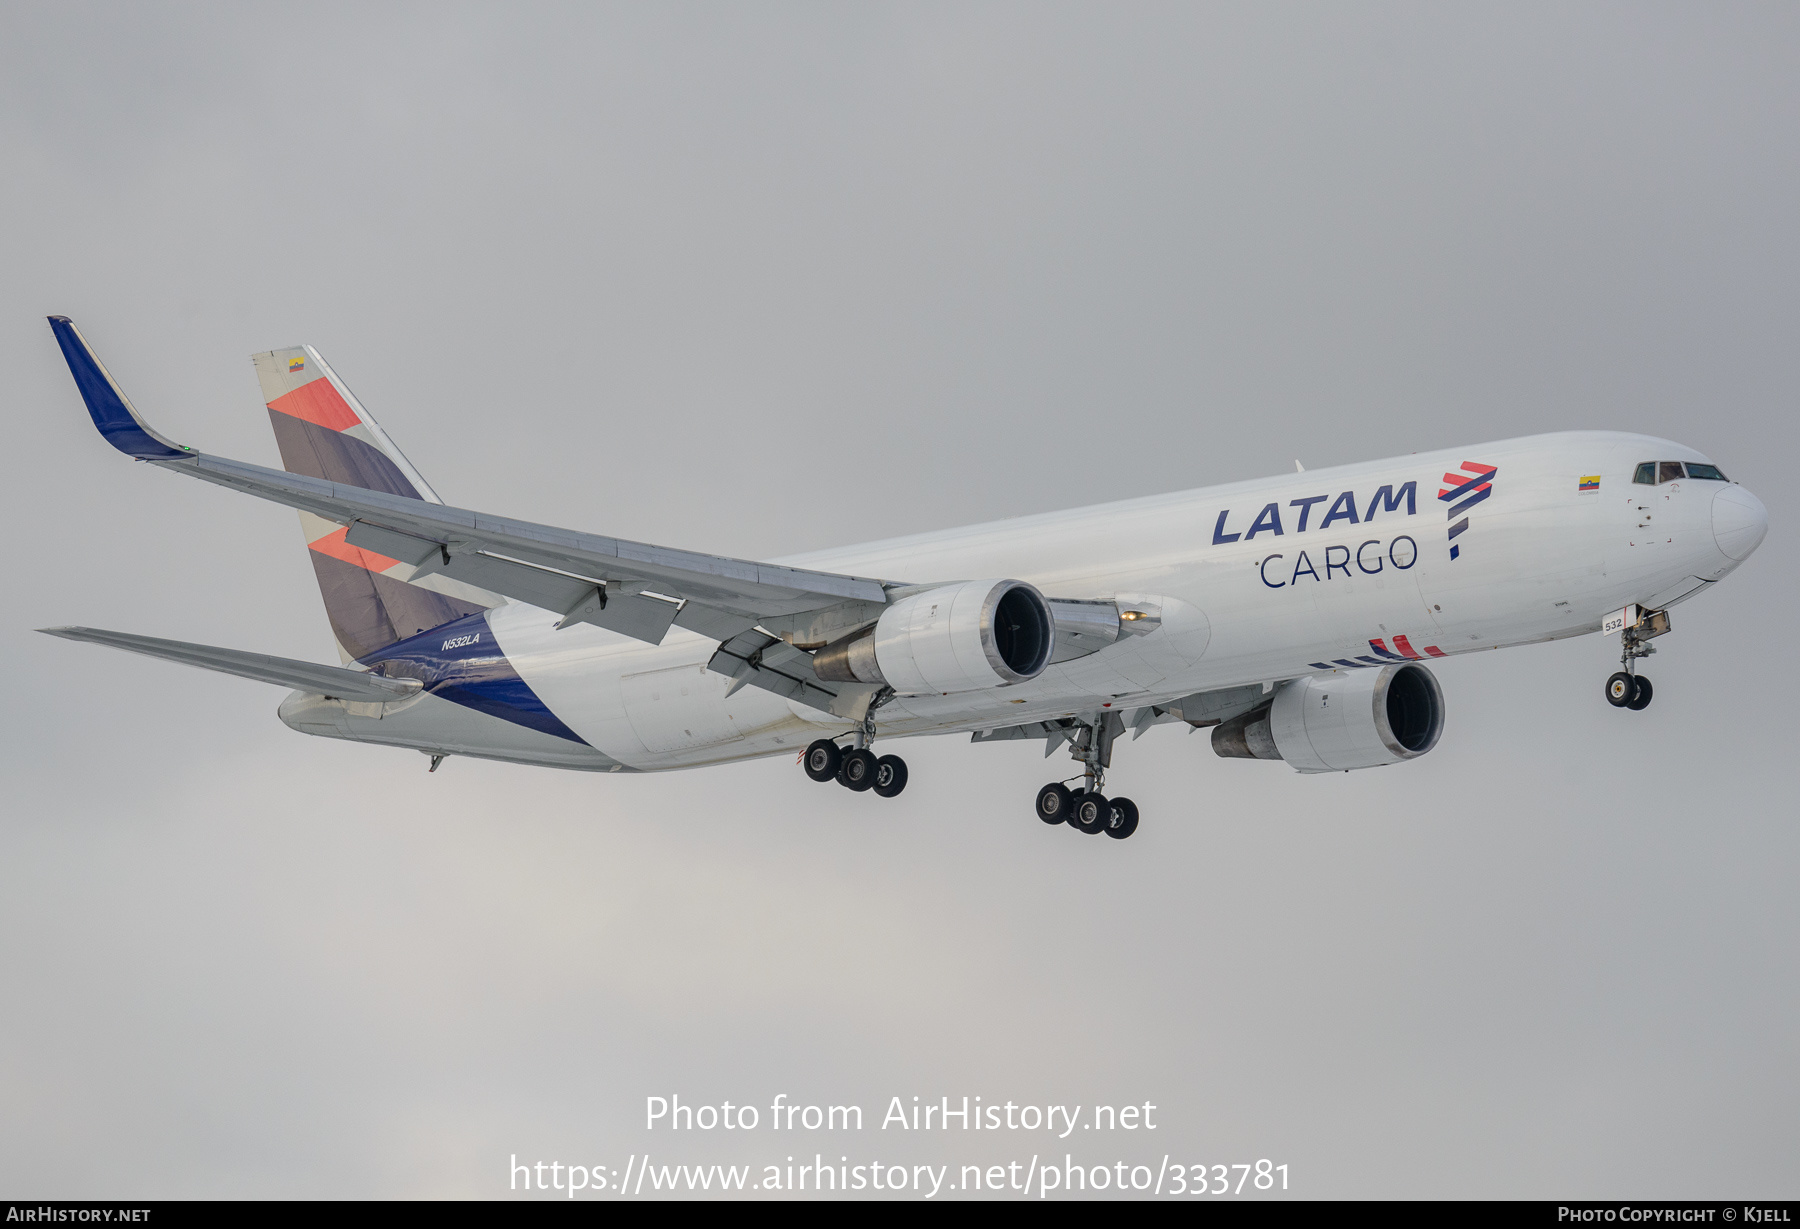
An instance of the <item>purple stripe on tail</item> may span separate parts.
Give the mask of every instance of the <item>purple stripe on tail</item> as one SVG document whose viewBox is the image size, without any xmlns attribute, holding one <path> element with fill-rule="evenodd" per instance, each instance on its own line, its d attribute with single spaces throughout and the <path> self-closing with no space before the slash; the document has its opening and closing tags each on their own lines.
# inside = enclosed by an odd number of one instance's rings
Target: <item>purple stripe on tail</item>
<svg viewBox="0 0 1800 1229">
<path fill-rule="evenodd" d="M 269 414 L 284 468 L 289 472 L 414 499 L 420 494 L 391 460 L 377 449 L 357 438 L 271 409 Z"/>
</svg>

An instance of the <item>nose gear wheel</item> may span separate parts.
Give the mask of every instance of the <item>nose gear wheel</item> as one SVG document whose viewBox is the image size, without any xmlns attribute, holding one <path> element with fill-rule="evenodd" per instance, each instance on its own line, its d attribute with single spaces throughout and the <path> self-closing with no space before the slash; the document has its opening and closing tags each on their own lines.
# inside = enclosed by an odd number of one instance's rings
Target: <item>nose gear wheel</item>
<svg viewBox="0 0 1800 1229">
<path fill-rule="evenodd" d="M 1619 671 L 1610 676 L 1606 683 L 1606 696 L 1609 703 L 1615 707 L 1625 707 L 1629 705 L 1635 693 L 1635 681 L 1634 676 L 1624 671 Z"/>
</svg>

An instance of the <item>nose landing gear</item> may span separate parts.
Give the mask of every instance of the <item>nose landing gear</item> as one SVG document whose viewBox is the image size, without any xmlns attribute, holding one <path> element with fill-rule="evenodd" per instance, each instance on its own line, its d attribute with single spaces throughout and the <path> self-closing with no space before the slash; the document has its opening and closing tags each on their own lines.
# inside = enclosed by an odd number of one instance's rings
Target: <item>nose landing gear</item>
<svg viewBox="0 0 1800 1229">
<path fill-rule="evenodd" d="M 1622 629 L 1621 670 L 1611 675 L 1606 682 L 1605 692 L 1608 703 L 1615 707 L 1638 711 L 1648 708 L 1655 690 L 1647 677 L 1636 673 L 1636 660 L 1656 653 L 1656 648 L 1648 641 L 1671 630 L 1666 611 L 1647 611 L 1635 623 Z"/>
</svg>

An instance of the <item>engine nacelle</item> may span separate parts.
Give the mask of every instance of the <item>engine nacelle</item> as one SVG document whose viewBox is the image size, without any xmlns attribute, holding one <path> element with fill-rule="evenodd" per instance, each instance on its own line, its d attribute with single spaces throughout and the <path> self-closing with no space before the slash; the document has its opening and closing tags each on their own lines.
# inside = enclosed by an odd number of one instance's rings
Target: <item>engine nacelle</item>
<svg viewBox="0 0 1800 1229">
<path fill-rule="evenodd" d="M 820 679 L 886 685 L 903 694 L 962 692 L 1027 681 L 1042 673 L 1054 648 L 1054 624 L 1048 602 L 1034 586 L 1015 580 L 976 580 L 938 586 L 893 602 L 874 625 L 816 651 L 813 668 Z"/>
<path fill-rule="evenodd" d="M 1211 740 L 1216 753 L 1223 757 L 1285 760 L 1302 773 L 1337 771 L 1386 765 L 1422 756 L 1438 742 L 1445 721 L 1442 691 L 1430 671 L 1415 662 L 1336 674 L 1307 676 L 1282 684 L 1270 703 L 1215 727 Z"/>
</svg>

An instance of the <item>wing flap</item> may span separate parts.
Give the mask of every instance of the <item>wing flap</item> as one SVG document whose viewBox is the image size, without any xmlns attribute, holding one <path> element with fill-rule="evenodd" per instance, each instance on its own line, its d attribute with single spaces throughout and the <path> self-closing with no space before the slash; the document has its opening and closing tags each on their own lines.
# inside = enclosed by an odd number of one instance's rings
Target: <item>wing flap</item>
<svg viewBox="0 0 1800 1229">
<path fill-rule="evenodd" d="M 360 520 L 352 522 L 346 535 L 348 544 L 412 565 L 412 581 L 438 574 L 566 616 L 560 625 L 583 622 L 654 644 L 660 644 L 680 608 L 675 602 L 616 591 L 604 583 L 469 549 L 466 543 L 457 543 L 458 553 L 453 553 L 449 544 L 397 532 Z"/>
<path fill-rule="evenodd" d="M 347 524 L 361 520 L 375 527 L 440 546 L 451 555 L 478 553 L 507 556 L 519 562 L 620 585 L 643 581 L 665 595 L 752 616 L 793 613 L 852 599 L 886 603 L 886 590 L 880 581 L 709 555 L 594 535 L 351 487 L 204 454 L 153 462 L 163 467 Z M 529 602 L 533 599 L 499 587 L 498 591 Z"/>
<path fill-rule="evenodd" d="M 855 721 L 860 721 L 881 689 L 872 685 L 821 681 L 812 668 L 812 654 L 752 628 L 723 642 L 708 663 L 708 669 L 734 679 L 735 686 L 752 685 L 804 705 Z"/>
<path fill-rule="evenodd" d="M 728 641 L 754 627 L 758 622 L 757 618 L 710 606 L 689 602 L 683 605 L 675 617 L 675 624 L 705 637 L 723 642 Z"/>
<path fill-rule="evenodd" d="M 43 633 L 70 640 L 94 643 L 179 663 L 340 699 L 368 702 L 396 701 L 419 692 L 421 683 L 413 679 L 389 679 L 379 675 L 344 668 L 224 648 L 85 627 L 38 628 Z"/>
</svg>

